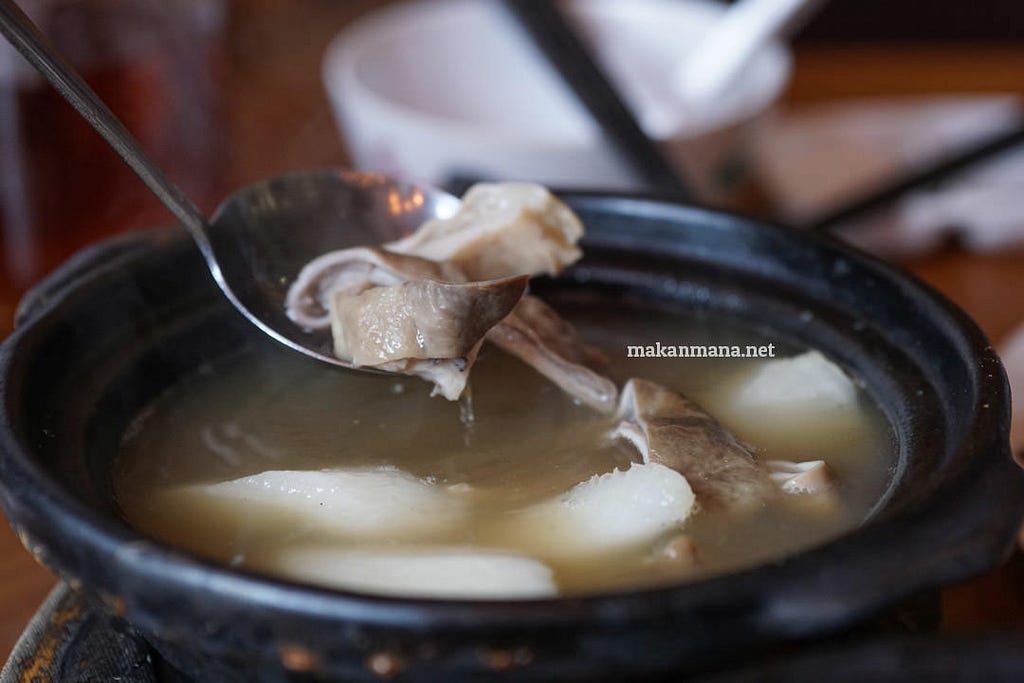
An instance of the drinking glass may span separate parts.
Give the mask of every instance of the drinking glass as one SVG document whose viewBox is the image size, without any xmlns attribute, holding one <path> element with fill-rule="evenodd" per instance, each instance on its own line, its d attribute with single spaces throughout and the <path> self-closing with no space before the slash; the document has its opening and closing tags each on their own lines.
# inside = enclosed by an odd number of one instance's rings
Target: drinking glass
<svg viewBox="0 0 1024 683">
<path fill-rule="evenodd" d="M 221 0 L 23 0 L 22 7 L 125 124 L 168 175 L 208 211 L 222 193 L 223 155 L 220 36 L 225 14 Z M 102 236 L 171 221 L 170 214 L 80 116 L 58 94 L 7 42 L 0 39 L 0 308 L 12 309 L 17 295 L 73 252 Z M 0 310 L 0 332 L 7 323 L 10 311 Z"/>
</svg>

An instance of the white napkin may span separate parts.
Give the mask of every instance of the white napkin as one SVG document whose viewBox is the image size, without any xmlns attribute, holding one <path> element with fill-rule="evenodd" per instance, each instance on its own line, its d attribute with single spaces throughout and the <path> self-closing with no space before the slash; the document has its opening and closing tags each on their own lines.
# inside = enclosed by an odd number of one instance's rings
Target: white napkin
<svg viewBox="0 0 1024 683">
<path fill-rule="evenodd" d="M 849 101 L 806 107 L 774 116 L 761 132 L 755 148 L 755 162 L 766 191 L 780 209 L 783 220 L 803 223 L 922 163 L 933 161 L 1018 124 L 1024 116 L 1024 100 L 1008 95 L 967 96 L 908 97 Z M 915 256 L 936 248 L 954 234 L 969 251 L 988 252 L 1024 246 L 1024 148 L 1014 149 L 970 169 L 941 185 L 912 192 L 890 207 L 851 226 L 843 236 L 862 247 L 889 258 Z M 1014 395 L 1024 405 L 1024 324 L 1004 341 L 1000 350 Z M 1011 439 L 1015 452 L 1024 453 L 1024 408 L 1014 410 Z"/>
<path fill-rule="evenodd" d="M 933 161 L 1017 124 L 1024 115 L 1024 101 L 1009 95 L 973 96 L 909 97 L 850 101 L 809 107 L 778 115 L 767 123 L 756 145 L 755 162 L 767 192 L 781 210 L 783 220 L 802 223 L 924 163 Z M 878 214 L 867 217 L 843 234 L 859 245 L 889 258 L 911 256 L 933 249 L 955 234 L 969 250 L 987 252 L 1024 244 L 1024 149 L 1014 149 L 968 170 L 940 186 L 914 191 Z"/>
</svg>

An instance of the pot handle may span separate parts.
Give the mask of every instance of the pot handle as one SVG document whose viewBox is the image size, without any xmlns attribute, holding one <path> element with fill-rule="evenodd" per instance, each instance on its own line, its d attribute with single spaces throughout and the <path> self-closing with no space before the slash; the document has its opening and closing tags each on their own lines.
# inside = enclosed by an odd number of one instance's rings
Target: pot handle
<svg viewBox="0 0 1024 683">
<path fill-rule="evenodd" d="M 78 251 L 56 269 L 28 290 L 19 301 L 14 318 L 15 328 L 19 328 L 32 320 L 46 309 L 51 302 L 62 297 L 67 291 L 77 285 L 82 277 L 121 261 L 124 257 L 140 250 L 152 248 L 159 239 L 160 232 L 147 231 L 130 233 L 102 241 Z"/>
</svg>

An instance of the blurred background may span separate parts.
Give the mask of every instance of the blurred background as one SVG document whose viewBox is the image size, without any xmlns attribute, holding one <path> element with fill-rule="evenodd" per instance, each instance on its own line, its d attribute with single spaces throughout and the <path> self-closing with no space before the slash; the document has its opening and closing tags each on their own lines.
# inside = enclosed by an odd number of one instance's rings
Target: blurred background
<svg viewBox="0 0 1024 683">
<path fill-rule="evenodd" d="M 466 177 L 537 179 L 562 187 L 642 188 L 518 28 L 489 0 L 425 0 L 401 4 L 379 0 L 25 0 L 21 3 L 176 181 L 208 212 L 232 190 L 262 178 L 302 168 L 355 165 L 439 183 Z M 681 64 L 727 8 L 693 0 L 578 0 L 570 5 L 578 27 L 651 137 L 657 139 L 702 202 L 802 225 L 916 168 L 1024 123 L 1024 4 L 994 0 L 835 0 L 825 3 L 796 34 L 758 52 L 729 89 L 706 106 L 690 106 L 676 93 Z M 93 133 L 9 48 L 0 50 L 0 335 L 9 334 L 17 301 L 27 288 L 77 249 L 100 238 L 170 222 L 170 216 Z M 1024 376 L 1024 314 L 1024 151 L 1011 149 L 952 178 L 922 186 L 873 212 L 837 226 L 846 238 L 912 270 L 963 306 L 1004 351 L 1014 380 Z M 54 581 L 31 560 L 5 524 L 0 529 L 0 660 Z M 946 592 L 948 628 L 1022 622 L 1022 583 L 1017 561 L 1000 572 Z"/>
</svg>

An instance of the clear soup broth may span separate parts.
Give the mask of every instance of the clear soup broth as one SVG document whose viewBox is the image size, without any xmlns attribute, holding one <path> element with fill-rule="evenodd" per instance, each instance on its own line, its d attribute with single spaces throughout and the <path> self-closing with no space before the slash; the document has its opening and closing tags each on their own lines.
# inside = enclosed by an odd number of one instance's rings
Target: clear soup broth
<svg viewBox="0 0 1024 683">
<path fill-rule="evenodd" d="M 410 545 L 409 538 L 351 539 L 304 526 L 300 521 L 252 507 L 244 511 L 170 504 L 161 492 L 185 485 L 224 481 L 269 470 L 306 470 L 392 466 L 463 496 L 471 511 L 457 527 L 419 542 L 429 544 L 507 549 L 528 554 L 514 538 L 502 538 L 499 520 L 567 490 L 597 474 L 627 468 L 640 457 L 630 444 L 607 438 L 613 419 L 576 404 L 532 369 L 492 347 L 485 347 L 471 377 L 472 408 L 431 396 L 429 385 L 415 378 L 375 376 L 327 369 L 284 350 L 260 346 L 203 368 L 162 395 L 137 417 L 124 438 L 116 474 L 118 501 L 127 520 L 141 531 L 209 558 L 260 571 L 280 573 L 273 560 L 281 548 L 297 544 L 345 547 Z M 896 446 L 888 424 L 866 394 L 859 389 L 853 405 L 794 414 L 789 409 L 750 411 L 736 402 L 737 392 L 767 359 L 727 358 L 627 358 L 627 344 L 775 345 L 776 358 L 804 351 L 751 328 L 715 318 L 647 311 L 627 317 L 582 304 L 568 315 L 587 341 L 604 349 L 610 360 L 609 374 L 620 384 L 630 377 L 650 378 L 695 400 L 755 449 L 758 459 L 826 460 L 836 482 L 827 505 L 813 496 L 782 495 L 753 511 L 697 510 L 680 529 L 692 542 L 697 562 L 658 561 L 650 541 L 600 556 L 539 557 L 552 568 L 559 593 L 580 594 L 691 580 L 769 562 L 825 542 L 863 523 L 883 495 L 893 468 Z"/>
</svg>

